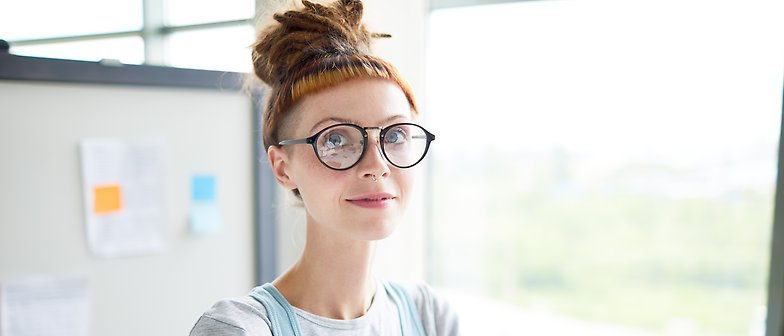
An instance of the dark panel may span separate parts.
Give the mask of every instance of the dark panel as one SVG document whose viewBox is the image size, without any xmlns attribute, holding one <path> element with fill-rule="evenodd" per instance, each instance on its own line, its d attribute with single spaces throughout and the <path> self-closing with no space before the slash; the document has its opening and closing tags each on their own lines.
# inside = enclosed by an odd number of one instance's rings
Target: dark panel
<svg viewBox="0 0 784 336">
<path fill-rule="evenodd" d="M 111 64 L 113 62 L 95 62 L 19 56 L 0 51 L 0 79 L 13 80 L 112 84 L 131 85 L 199 88 L 229 90 L 239 90 L 243 87 L 244 75 L 240 73 L 176 68 L 160 66 Z"/>
</svg>

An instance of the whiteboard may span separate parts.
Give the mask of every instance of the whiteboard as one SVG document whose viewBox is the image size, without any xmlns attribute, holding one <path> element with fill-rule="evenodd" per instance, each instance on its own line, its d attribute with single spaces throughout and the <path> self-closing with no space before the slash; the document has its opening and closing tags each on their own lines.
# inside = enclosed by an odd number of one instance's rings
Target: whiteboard
<svg viewBox="0 0 784 336">
<path fill-rule="evenodd" d="M 90 307 L 89 335 L 186 335 L 199 316 L 219 298 L 246 294 L 254 285 L 254 237 L 253 144 L 258 135 L 254 130 L 252 104 L 247 95 L 235 90 L 184 88 L 152 86 L 109 85 L 0 80 L 0 243 L 0 282 L 53 277 L 82 277 L 88 280 Z M 79 155 L 80 139 L 100 137 L 124 138 L 141 136 L 163 137 L 168 155 L 164 171 L 168 242 L 164 251 L 154 254 L 113 258 L 95 257 L 87 248 Z M 217 178 L 218 201 L 223 223 L 221 232 L 196 236 L 188 231 L 191 176 L 202 173 L 214 174 Z"/>
</svg>

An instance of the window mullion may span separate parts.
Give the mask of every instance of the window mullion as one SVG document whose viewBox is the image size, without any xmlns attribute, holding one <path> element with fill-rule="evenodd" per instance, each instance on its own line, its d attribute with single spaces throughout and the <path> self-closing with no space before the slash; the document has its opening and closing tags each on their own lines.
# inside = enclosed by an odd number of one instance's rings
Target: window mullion
<svg viewBox="0 0 784 336">
<path fill-rule="evenodd" d="M 165 24 L 165 11 L 166 7 L 165 0 L 143 0 L 143 24 L 142 36 L 144 40 L 145 52 L 145 63 L 155 65 L 165 65 L 167 62 L 167 56 L 164 30 Z"/>
<path fill-rule="evenodd" d="M 784 108 L 783 106 L 779 142 L 778 174 L 775 201 L 774 221 L 772 231 L 768 286 L 768 298 L 767 309 L 766 336 L 779 336 L 784 334 L 784 269 L 781 262 L 784 255 L 784 146 L 781 145 L 784 140 Z"/>
</svg>

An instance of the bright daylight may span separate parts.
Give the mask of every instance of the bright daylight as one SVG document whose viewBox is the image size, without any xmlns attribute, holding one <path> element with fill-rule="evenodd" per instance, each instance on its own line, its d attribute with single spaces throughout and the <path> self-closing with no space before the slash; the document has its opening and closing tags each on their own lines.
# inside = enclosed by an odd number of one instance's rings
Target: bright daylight
<svg viewBox="0 0 784 336">
<path fill-rule="evenodd" d="M 781 108 L 784 28 L 781 2 L 701 1 L 538 1 L 433 11 L 429 21 L 427 79 L 429 121 L 438 128 L 440 150 L 433 155 L 433 201 L 435 280 L 459 297 L 465 314 L 475 317 L 464 326 L 476 335 L 491 330 L 498 334 L 635 336 L 640 335 L 764 335 L 769 252 Z"/>
</svg>

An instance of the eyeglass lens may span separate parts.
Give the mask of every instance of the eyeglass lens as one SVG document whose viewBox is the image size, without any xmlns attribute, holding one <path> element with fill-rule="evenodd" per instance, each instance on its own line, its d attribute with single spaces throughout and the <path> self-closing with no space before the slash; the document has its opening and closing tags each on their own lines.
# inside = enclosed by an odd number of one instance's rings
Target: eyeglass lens
<svg viewBox="0 0 784 336">
<path fill-rule="evenodd" d="M 321 162 L 333 169 L 345 169 L 357 163 L 360 159 L 364 150 L 364 135 L 361 128 L 347 125 L 337 125 L 323 130 L 316 139 L 315 146 L 317 154 Z M 422 159 L 425 154 L 428 144 L 428 138 L 424 129 L 417 125 L 403 124 L 396 124 L 382 130 L 381 139 L 381 149 L 387 159 L 395 166 L 405 168 L 412 166 Z"/>
</svg>

